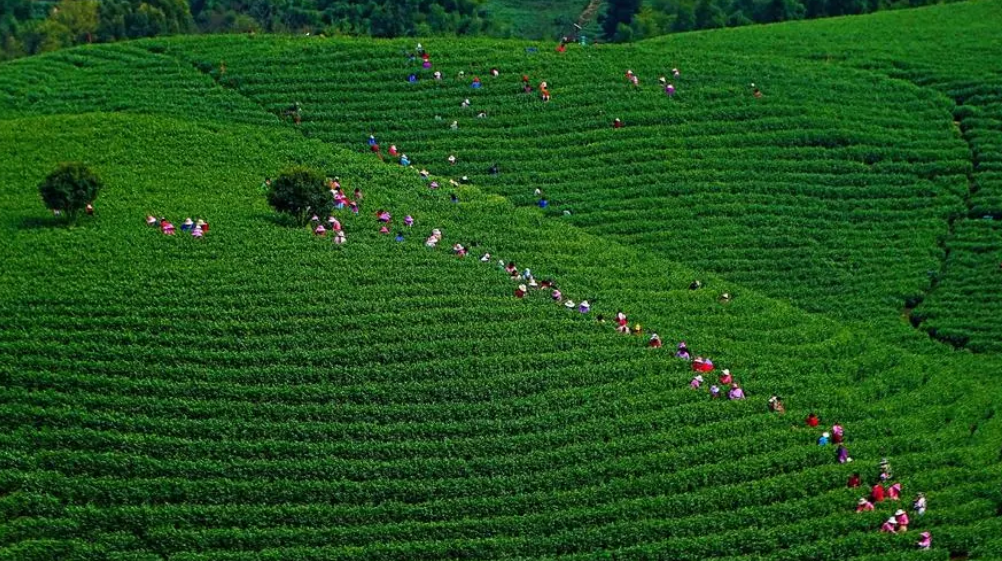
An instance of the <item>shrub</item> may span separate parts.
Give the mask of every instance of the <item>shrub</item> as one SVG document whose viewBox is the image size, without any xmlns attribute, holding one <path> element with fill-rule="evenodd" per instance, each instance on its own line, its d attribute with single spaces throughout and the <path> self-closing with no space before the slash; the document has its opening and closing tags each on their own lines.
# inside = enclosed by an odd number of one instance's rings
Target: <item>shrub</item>
<svg viewBox="0 0 1002 561">
<path fill-rule="evenodd" d="M 320 172 L 303 167 L 296 167 L 288 170 L 279 175 L 272 183 L 271 187 L 267 194 L 269 204 L 278 212 L 290 215 L 299 225 L 307 222 L 311 213 L 317 212 L 328 204 L 330 197 L 326 189 L 324 177 Z"/>
<path fill-rule="evenodd" d="M 94 201 L 103 185 L 99 177 L 87 167 L 80 163 L 64 163 L 46 177 L 39 185 L 39 192 L 47 208 L 64 213 L 68 221 L 74 222 L 81 211 Z"/>
</svg>

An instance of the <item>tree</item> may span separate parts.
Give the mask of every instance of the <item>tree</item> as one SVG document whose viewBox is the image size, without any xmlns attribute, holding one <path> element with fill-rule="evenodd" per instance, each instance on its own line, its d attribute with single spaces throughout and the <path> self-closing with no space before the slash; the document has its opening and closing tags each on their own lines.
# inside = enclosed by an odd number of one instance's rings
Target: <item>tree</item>
<svg viewBox="0 0 1002 561">
<path fill-rule="evenodd" d="M 752 20 L 741 11 L 740 10 L 732 13 L 728 16 L 727 21 L 727 27 L 737 27 L 741 26 L 750 25 L 755 22 Z"/>
<path fill-rule="evenodd" d="M 64 25 L 52 19 L 46 19 L 40 23 L 36 29 L 40 36 L 40 43 L 38 47 L 38 52 L 49 52 L 73 45 L 73 34 L 71 30 Z"/>
<path fill-rule="evenodd" d="M 866 5 L 865 0 L 829 0 L 828 5 L 828 16 L 854 15 L 863 13 Z"/>
<path fill-rule="evenodd" d="M 633 28 L 625 23 L 620 23 L 614 36 L 613 40 L 617 42 L 629 42 L 633 40 Z"/>
<path fill-rule="evenodd" d="M 748 19 L 753 23 L 762 23 L 766 22 L 764 10 L 761 6 L 761 2 L 757 2 L 754 0 L 733 0 L 730 10 L 731 14 L 730 19 L 735 22 L 743 22 Z"/>
<path fill-rule="evenodd" d="M 695 18 L 692 5 L 687 4 L 679 5 L 674 22 L 672 24 L 672 31 L 679 32 L 693 30 L 695 27 Z"/>
<path fill-rule="evenodd" d="M 622 24 L 629 26 L 632 21 L 634 16 L 640 11 L 641 5 L 641 0 L 609 0 L 607 9 L 602 20 L 602 27 L 606 39 L 611 40 L 615 39 L 620 30 L 619 25 Z"/>
<path fill-rule="evenodd" d="M 294 167 L 282 173 L 273 181 L 270 189 L 267 194 L 268 202 L 276 211 L 290 215 L 298 223 L 303 224 L 308 221 L 310 214 L 319 212 L 329 204 L 330 195 L 325 183 L 324 175 L 314 170 L 303 167 Z"/>
<path fill-rule="evenodd" d="M 768 22 L 777 22 L 791 20 L 803 19 L 805 11 L 804 6 L 796 0 L 772 0 L 765 6 L 765 13 Z"/>
<path fill-rule="evenodd" d="M 694 11 L 695 25 L 696 29 L 707 29 L 724 27 L 726 23 L 726 15 L 722 9 L 710 0 L 699 0 L 695 7 Z"/>
<path fill-rule="evenodd" d="M 811 19 L 823 17 L 827 15 L 827 4 L 826 0 L 805 0 L 804 4 L 805 6 L 805 16 L 807 19 Z"/>
<path fill-rule="evenodd" d="M 73 43 L 91 42 L 99 26 L 99 2 L 95 0 L 62 0 L 52 11 L 49 18 L 65 26 L 72 35 Z"/>
<path fill-rule="evenodd" d="M 48 209 L 61 211 L 71 223 L 75 221 L 81 210 L 94 201 L 103 185 L 99 177 L 82 163 L 64 163 L 46 177 L 39 185 L 39 191 L 43 201 Z"/>
<path fill-rule="evenodd" d="M 664 11 L 658 10 L 650 6 L 645 6 L 640 11 L 633 19 L 631 26 L 633 30 L 633 38 L 636 40 L 653 37 L 664 34 L 670 27 L 671 23 L 671 19 Z"/>
</svg>

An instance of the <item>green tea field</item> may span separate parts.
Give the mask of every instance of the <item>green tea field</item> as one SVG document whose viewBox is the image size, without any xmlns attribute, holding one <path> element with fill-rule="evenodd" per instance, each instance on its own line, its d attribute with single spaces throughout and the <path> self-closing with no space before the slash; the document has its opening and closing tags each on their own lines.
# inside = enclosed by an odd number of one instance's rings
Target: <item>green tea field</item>
<svg viewBox="0 0 1002 561">
<path fill-rule="evenodd" d="M 172 37 L 76 48 L 0 64 L 0 454 L 0 561 L 567 560 L 887 561 L 1002 558 L 1002 393 L 995 384 L 1002 367 L 1002 40 L 1002 3 L 992 0 L 817 21 L 684 34 L 630 44 L 566 48 L 542 42 L 428 38 L 429 68 L 412 55 L 416 41 L 248 35 Z M 337 180 L 360 208 L 323 208 L 343 229 L 345 243 L 277 217 L 261 184 L 292 166 L 307 166 Z M 106 183 L 90 215 L 71 226 L 43 206 L 37 186 L 60 162 L 86 162 Z M 205 236 L 167 235 L 146 217 L 207 220 Z M 692 356 L 711 358 L 716 369 L 701 374 L 675 351 L 684 340 Z M 857 513 L 876 483 L 890 496 Z M 619 312 L 640 334 L 617 333 Z M 900 508 L 911 520 L 881 531 Z"/>
</svg>

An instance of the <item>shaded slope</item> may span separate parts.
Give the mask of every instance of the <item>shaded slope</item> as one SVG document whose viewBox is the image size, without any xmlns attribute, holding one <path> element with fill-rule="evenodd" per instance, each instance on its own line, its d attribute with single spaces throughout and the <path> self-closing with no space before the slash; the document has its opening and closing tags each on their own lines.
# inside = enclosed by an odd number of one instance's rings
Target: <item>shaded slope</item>
<svg viewBox="0 0 1002 561">
<path fill-rule="evenodd" d="M 1002 338 L 1002 270 L 1002 242 L 997 221 L 1002 217 L 1002 183 L 998 177 L 1002 115 L 999 94 L 1002 89 L 1002 40 L 997 32 L 997 23 L 1002 17 L 1002 2 L 979 1 L 866 16 L 770 26 L 760 31 L 742 29 L 688 35 L 652 41 L 646 46 L 652 54 L 663 49 L 731 50 L 855 67 L 925 87 L 955 104 L 951 109 L 958 134 L 968 143 L 972 165 L 963 208 L 951 212 L 949 233 L 940 239 L 942 263 L 929 271 L 932 282 L 927 290 L 909 301 L 910 307 L 919 304 L 911 314 L 912 322 L 935 338 L 978 352 L 998 352 Z M 901 145 L 900 133 L 895 131 L 893 145 Z"/>
<path fill-rule="evenodd" d="M 974 168 L 971 179 L 971 191 L 967 201 L 969 210 L 967 215 L 956 219 L 947 244 L 948 253 L 935 288 L 913 315 L 914 322 L 934 337 L 977 352 L 1002 352 L 1002 234 L 1002 118 L 1002 76 L 986 86 L 948 90 L 963 104 L 956 110 L 964 136 L 971 146 Z"/>
</svg>

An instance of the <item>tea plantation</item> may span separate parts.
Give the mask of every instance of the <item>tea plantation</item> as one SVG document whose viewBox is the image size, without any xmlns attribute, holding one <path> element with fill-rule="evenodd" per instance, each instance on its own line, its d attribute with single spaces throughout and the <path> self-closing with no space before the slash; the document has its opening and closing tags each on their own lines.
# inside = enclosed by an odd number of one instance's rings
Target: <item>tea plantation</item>
<svg viewBox="0 0 1002 561">
<path fill-rule="evenodd" d="M 0 559 L 150 561 L 527 559 L 834 560 L 1002 558 L 1002 423 L 996 414 L 1002 333 L 999 161 L 1001 51 L 992 22 L 1002 20 L 999 2 L 974 2 L 853 18 L 685 35 L 650 42 L 554 52 L 552 44 L 426 39 L 432 68 L 407 59 L 414 42 L 255 36 L 183 37 L 74 49 L 0 65 L 0 419 Z M 343 246 L 277 219 L 258 186 L 292 164 L 313 167 L 364 193 L 360 213 L 334 209 L 348 239 Z M 68 228 L 41 206 L 36 185 L 61 161 L 86 161 L 107 183 L 91 216 Z M 555 282 L 567 300 L 591 302 L 587 315 L 534 288 L 521 300 L 498 260 Z M 212 225 L 205 237 L 165 236 L 145 216 L 202 217 Z M 857 514 L 886 457 L 903 495 Z M 695 391 L 689 362 L 673 357 L 679 340 L 718 366 Z M 748 398 L 712 399 L 707 390 L 726 367 Z M 835 422 L 844 427 L 850 463 L 816 440 Z M 912 517 L 908 532 L 880 533 L 881 524 L 900 507 Z M 643 334 L 616 334 L 613 316 L 621 309 Z M 392 234 L 379 233 L 379 209 L 393 213 Z M 392 143 L 413 161 L 407 168 L 386 152 Z M 281 115 L 295 101 L 301 104 L 301 124 Z M 917 492 L 929 499 L 924 516 L 910 509 Z M 784 415 L 767 408 L 770 395 L 782 396 Z M 663 73 L 678 89 L 667 97 L 657 79 Z M 931 532 L 932 548 L 918 551 L 919 533 Z M 437 248 L 424 242 L 434 228 L 444 236 Z M 538 82 L 547 80 L 552 101 L 540 100 Z M 380 141 L 381 159 L 365 143 L 371 133 Z M 816 429 L 803 423 L 811 411 L 822 417 Z M 641 79 L 636 89 L 623 78 L 628 69 Z M 655 331 L 665 348 L 647 348 Z M 857 471 L 863 487 L 845 487 Z M 535 91 L 521 92 L 524 73 Z"/>
</svg>

